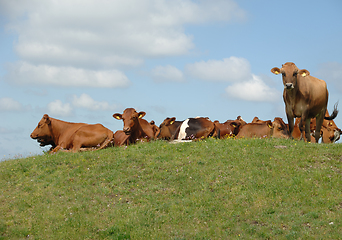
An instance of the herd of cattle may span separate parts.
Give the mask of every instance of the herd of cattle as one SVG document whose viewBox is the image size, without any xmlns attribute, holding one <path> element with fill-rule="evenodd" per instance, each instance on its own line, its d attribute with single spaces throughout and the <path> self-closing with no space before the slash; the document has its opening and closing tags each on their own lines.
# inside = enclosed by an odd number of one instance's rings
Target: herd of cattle
<svg viewBox="0 0 342 240">
<path fill-rule="evenodd" d="M 341 130 L 336 125 L 333 120 L 338 115 L 337 104 L 335 104 L 333 112 L 330 116 L 327 110 L 328 94 L 326 83 L 322 80 L 312 77 L 307 69 L 299 70 L 294 63 L 284 63 L 281 69 L 273 67 L 271 71 L 275 74 L 282 74 L 284 89 L 283 95 L 288 124 L 278 117 L 273 120 L 264 121 L 255 117 L 251 123 L 247 123 L 239 116 L 234 120 L 228 120 L 222 123 L 204 117 L 190 118 L 183 121 L 176 121 L 175 117 L 165 119 L 158 127 L 154 121 L 149 122 L 144 119 L 146 112 L 138 112 L 133 108 L 126 108 L 122 114 L 116 113 L 112 116 L 118 120 L 123 120 L 124 130 L 112 131 L 100 124 L 72 123 L 52 118 L 46 114 L 42 118 L 30 136 L 38 141 L 41 146 L 51 145 L 51 152 L 56 152 L 60 150 L 75 152 L 79 151 L 101 149 L 112 146 L 119 146 L 133 144 L 139 141 L 147 141 L 155 139 L 161 139 L 173 141 L 194 140 L 203 139 L 208 137 L 225 138 L 231 137 L 240 138 L 286 138 L 305 139 L 310 142 L 318 142 L 321 137 L 323 143 L 333 143 L 340 139 Z"/>
</svg>

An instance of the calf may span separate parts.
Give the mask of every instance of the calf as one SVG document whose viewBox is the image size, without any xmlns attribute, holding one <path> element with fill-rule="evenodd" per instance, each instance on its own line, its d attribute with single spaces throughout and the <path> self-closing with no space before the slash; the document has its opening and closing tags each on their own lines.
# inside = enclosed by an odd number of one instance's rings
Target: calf
<svg viewBox="0 0 342 240">
<path fill-rule="evenodd" d="M 82 150 L 87 150 L 102 149 L 108 146 L 110 146 L 113 139 L 113 132 L 100 124 L 95 124 L 75 123 L 67 122 L 56 119 L 49 117 L 46 113 L 38 124 L 38 125 L 30 135 L 32 139 L 37 139 L 41 146 L 52 144 L 52 152 L 56 152 L 60 150 L 76 152 Z"/>
</svg>

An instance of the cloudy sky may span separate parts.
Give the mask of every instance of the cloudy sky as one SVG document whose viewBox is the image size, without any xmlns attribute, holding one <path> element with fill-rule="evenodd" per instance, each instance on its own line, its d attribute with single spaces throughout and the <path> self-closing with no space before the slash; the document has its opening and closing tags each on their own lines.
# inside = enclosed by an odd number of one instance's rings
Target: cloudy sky
<svg viewBox="0 0 342 240">
<path fill-rule="evenodd" d="M 16 0 L 10 1 L 0 0 L 0 159 L 37 154 L 48 148 L 41 148 L 35 140 L 30 139 L 30 135 L 45 112 L 51 117 L 73 122 L 100 123 L 113 131 L 122 129 L 122 121 L 115 120 L 112 115 L 129 107 L 146 112 L 145 119 L 155 121 L 158 125 L 167 117 L 176 117 L 179 121 L 189 117 L 204 116 L 221 122 L 241 116 L 249 123 L 255 115 L 264 120 L 285 116 L 282 94 L 283 87 L 281 77 L 272 74 L 269 69 L 287 62 L 294 62 L 301 69 L 308 69 L 312 75 L 326 80 L 330 94 L 328 110 L 332 112 L 333 104 L 342 97 L 342 2 L 338 0 L 289 1 L 283 2 L 267 0 L 262 1 L 236 0 L 69 0 Z M 342 116 L 338 116 L 335 123 L 342 128 Z"/>
</svg>

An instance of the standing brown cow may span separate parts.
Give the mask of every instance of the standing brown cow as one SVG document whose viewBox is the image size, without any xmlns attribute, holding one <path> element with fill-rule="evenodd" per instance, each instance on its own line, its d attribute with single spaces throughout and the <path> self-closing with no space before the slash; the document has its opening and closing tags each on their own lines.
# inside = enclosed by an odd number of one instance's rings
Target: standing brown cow
<svg viewBox="0 0 342 240">
<path fill-rule="evenodd" d="M 281 69 L 275 67 L 271 69 L 271 72 L 275 74 L 282 74 L 284 89 L 283 96 L 289 128 L 291 138 L 294 127 L 294 117 L 302 117 L 299 126 L 301 132 L 305 131 L 305 136 L 309 143 L 311 139 L 310 134 L 310 118 L 316 118 L 316 125 L 315 138 L 317 143 L 319 139 L 321 127 L 324 119 L 331 120 L 337 116 L 337 106 L 335 105 L 333 113 L 330 117 L 324 117 L 327 108 L 328 98 L 328 90 L 325 81 L 316 78 L 310 75 L 309 71 L 305 69 L 299 70 L 295 64 L 291 62 L 284 63 Z M 304 139 L 304 136 L 300 137 Z M 304 125 L 305 122 L 305 129 Z"/>
</svg>

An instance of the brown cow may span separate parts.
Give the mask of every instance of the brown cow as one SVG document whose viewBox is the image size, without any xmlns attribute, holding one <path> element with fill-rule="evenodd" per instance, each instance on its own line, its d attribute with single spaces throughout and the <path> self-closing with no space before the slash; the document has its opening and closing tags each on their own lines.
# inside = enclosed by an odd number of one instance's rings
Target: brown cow
<svg viewBox="0 0 342 240">
<path fill-rule="evenodd" d="M 322 142 L 325 143 L 333 143 L 339 140 L 342 132 L 341 129 L 339 129 L 333 120 L 324 120 L 323 123 L 322 128 L 323 126 Z M 329 116 L 328 110 L 326 113 L 326 116 Z"/>
<path fill-rule="evenodd" d="M 198 117 L 194 118 L 189 118 L 182 122 L 178 127 L 171 139 L 180 141 L 183 140 L 192 140 L 201 139 L 209 137 L 215 137 L 220 138 L 220 131 L 218 127 L 211 121 L 206 117 Z"/>
<path fill-rule="evenodd" d="M 145 120 L 141 118 L 147 114 L 144 112 L 139 112 L 139 113 L 133 108 L 126 108 L 123 113 L 124 114 L 117 113 L 113 114 L 114 119 L 123 120 L 124 125 L 123 130 L 124 133 L 129 136 L 128 141 L 125 141 L 125 143 L 130 144 L 135 143 L 139 140 L 141 140 L 146 139 L 144 140 L 154 139 L 154 135 L 155 135 L 152 125 L 148 122 Z"/>
<path fill-rule="evenodd" d="M 258 123 L 249 123 L 243 126 L 237 136 L 237 138 L 267 138 L 271 137 L 278 138 L 288 138 L 289 136 L 286 124 L 284 122 L 281 118 L 276 117 L 272 123 L 270 120 L 257 122 Z"/>
<path fill-rule="evenodd" d="M 157 135 L 158 136 L 160 132 L 160 128 L 156 125 L 154 121 L 152 120 L 151 122 L 150 120 L 150 124 L 152 128 L 154 136 L 154 139 L 157 139 Z"/>
<path fill-rule="evenodd" d="M 302 117 L 299 126 L 301 132 L 305 130 L 305 134 L 307 141 L 311 141 L 310 132 L 310 118 L 316 118 L 316 125 L 315 138 L 317 143 L 319 139 L 321 127 L 324 119 L 331 120 L 337 116 L 337 106 L 335 105 L 333 113 L 330 117 L 324 117 L 327 108 L 328 98 L 328 90 L 325 81 L 316 78 L 311 76 L 308 70 L 305 69 L 299 70 L 295 64 L 291 62 L 284 63 L 281 69 L 275 67 L 271 69 L 271 72 L 275 74 L 282 74 L 282 76 L 284 87 L 283 97 L 289 126 L 290 136 L 292 137 L 294 126 L 294 117 Z M 304 139 L 304 136 L 300 137 Z M 305 122 L 305 129 L 304 125 Z"/>
<path fill-rule="evenodd" d="M 129 137 L 131 137 L 124 132 L 125 131 L 119 130 L 114 133 L 114 146 L 118 146 L 129 145 Z"/>
<path fill-rule="evenodd" d="M 299 125 L 300 119 L 301 118 L 296 118 L 293 131 L 292 133 L 292 137 L 295 139 L 300 140 L 303 133 L 301 133 L 301 132 L 298 125 Z M 312 135 L 314 132 L 315 126 L 313 129 L 313 127 L 310 123 L 310 133 L 311 133 L 310 135 L 311 141 L 309 142 L 316 143 L 315 137 Z M 305 141 L 307 141 L 305 137 L 304 140 Z M 321 130 L 321 135 L 322 133 L 322 128 Z M 288 128 L 288 125 L 287 126 Z"/>
<path fill-rule="evenodd" d="M 177 129 L 183 122 L 184 121 L 176 121 L 176 119 L 175 117 L 171 117 L 171 118 L 168 117 L 160 124 L 159 129 L 159 133 L 157 136 L 158 139 L 161 139 L 170 140 L 171 138 L 175 133 Z"/>
<path fill-rule="evenodd" d="M 224 138 L 233 137 L 237 136 L 237 135 L 242 127 L 242 126 L 246 124 L 246 122 L 240 117 L 242 116 L 238 116 L 236 120 L 227 120 L 227 121 L 223 123 L 219 123 L 219 121 L 214 121 L 214 123 L 220 130 L 220 138 Z"/>
<path fill-rule="evenodd" d="M 321 130 L 322 142 L 323 143 L 333 143 L 339 140 L 340 139 L 341 129 L 338 128 L 333 120 L 328 120 L 324 119 L 323 122 Z M 316 121 L 315 119 L 311 119 L 310 126 L 311 132 L 315 132 L 314 131 L 316 125 Z M 325 116 L 328 117 L 329 115 L 328 111 L 327 110 Z"/>
<path fill-rule="evenodd" d="M 70 151 L 76 152 L 82 150 L 87 150 L 102 149 L 106 147 L 110 146 L 113 139 L 113 132 L 100 124 L 72 123 L 63 121 L 49 117 L 46 113 L 38 124 L 38 125 L 30 135 L 32 139 L 36 139 L 43 146 L 51 144 L 53 147 L 52 152 L 56 152 L 59 150 Z"/>
</svg>

